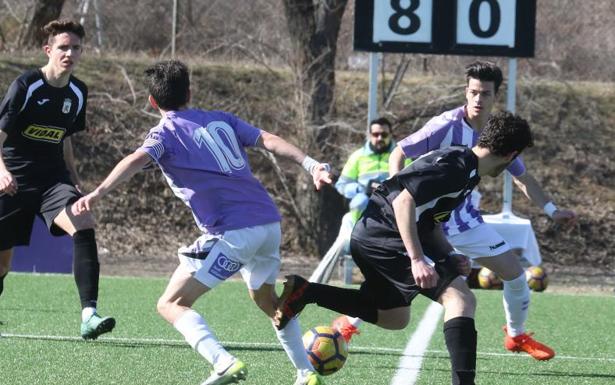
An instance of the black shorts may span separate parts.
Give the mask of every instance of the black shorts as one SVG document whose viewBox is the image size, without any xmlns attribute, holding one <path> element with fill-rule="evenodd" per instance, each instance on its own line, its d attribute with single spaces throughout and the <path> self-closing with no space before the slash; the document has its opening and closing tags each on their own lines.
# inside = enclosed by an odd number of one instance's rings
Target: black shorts
<svg viewBox="0 0 615 385">
<path fill-rule="evenodd" d="M 35 188 L 21 187 L 13 197 L 3 193 L 0 197 L 0 250 L 6 250 L 16 246 L 29 245 L 35 215 L 39 216 L 44 220 L 52 235 L 59 236 L 66 234 L 63 230 L 53 224 L 54 219 L 66 207 L 78 200 L 82 196 L 71 183 L 60 182 L 53 185 L 41 188 Z"/>
<path fill-rule="evenodd" d="M 350 243 L 350 248 L 353 259 L 365 277 L 361 290 L 374 299 L 378 308 L 384 310 L 400 307 L 408 306 L 419 293 L 435 301 L 439 298 L 442 293 L 459 274 L 455 266 L 448 257 L 441 258 L 442 262 L 436 262 L 435 268 L 440 277 L 435 288 L 423 289 L 418 286 L 413 278 L 410 258 L 406 255 L 403 246 L 396 248 L 389 247 L 384 243 L 375 244 L 371 242 L 353 237 Z"/>
</svg>

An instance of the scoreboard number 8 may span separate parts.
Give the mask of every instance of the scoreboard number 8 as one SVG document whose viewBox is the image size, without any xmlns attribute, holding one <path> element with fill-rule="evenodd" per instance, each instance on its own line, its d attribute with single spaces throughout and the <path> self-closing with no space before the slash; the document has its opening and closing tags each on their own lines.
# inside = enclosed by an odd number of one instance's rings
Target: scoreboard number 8
<svg viewBox="0 0 615 385">
<path fill-rule="evenodd" d="M 410 35 L 415 33 L 419 30 L 421 23 L 419 16 L 415 12 L 418 8 L 420 4 L 420 0 L 411 0 L 409 8 L 402 8 L 402 0 L 391 0 L 390 3 L 392 8 L 395 12 L 389 19 L 388 24 L 390 29 L 395 33 L 401 35 Z M 401 25 L 401 21 L 405 18 L 409 19 L 409 25 L 405 27 Z"/>
</svg>

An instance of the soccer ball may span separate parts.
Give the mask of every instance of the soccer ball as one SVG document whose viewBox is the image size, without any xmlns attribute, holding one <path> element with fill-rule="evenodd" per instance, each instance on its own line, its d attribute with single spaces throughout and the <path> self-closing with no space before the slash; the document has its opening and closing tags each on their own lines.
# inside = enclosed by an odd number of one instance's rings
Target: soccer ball
<svg viewBox="0 0 615 385">
<path fill-rule="evenodd" d="M 543 291 L 547 288 L 548 284 L 548 276 L 544 268 L 537 266 L 530 266 L 525 271 L 527 283 L 531 290 L 539 292 Z"/>
<path fill-rule="evenodd" d="M 329 375 L 334 373 L 343 367 L 347 358 L 348 352 L 347 344 L 340 333 L 331 327 L 327 326 L 317 326 L 307 331 L 303 337 L 303 343 L 309 358 L 316 371 L 322 375 Z"/>
<path fill-rule="evenodd" d="M 480 271 L 478 275 L 478 282 L 480 287 L 484 289 L 502 289 L 503 285 L 501 279 L 492 271 L 484 267 Z"/>
</svg>

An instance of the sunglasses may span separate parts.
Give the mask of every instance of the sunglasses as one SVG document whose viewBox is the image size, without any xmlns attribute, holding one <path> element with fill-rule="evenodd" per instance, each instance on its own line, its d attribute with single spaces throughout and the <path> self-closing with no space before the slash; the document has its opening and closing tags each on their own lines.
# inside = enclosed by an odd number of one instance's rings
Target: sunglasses
<svg viewBox="0 0 615 385">
<path fill-rule="evenodd" d="M 389 133 L 387 132 L 373 132 L 369 134 L 373 137 L 382 137 L 384 139 L 388 137 L 389 135 Z"/>
</svg>

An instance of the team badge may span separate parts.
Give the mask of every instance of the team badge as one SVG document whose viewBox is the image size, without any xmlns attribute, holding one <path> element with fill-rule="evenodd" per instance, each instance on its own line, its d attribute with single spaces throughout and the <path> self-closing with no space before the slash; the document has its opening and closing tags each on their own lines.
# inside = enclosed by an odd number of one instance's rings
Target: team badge
<svg viewBox="0 0 615 385">
<path fill-rule="evenodd" d="M 64 114 L 68 114 L 70 112 L 72 104 L 72 102 L 70 98 L 66 98 L 63 103 L 62 110 L 62 111 Z"/>
</svg>

